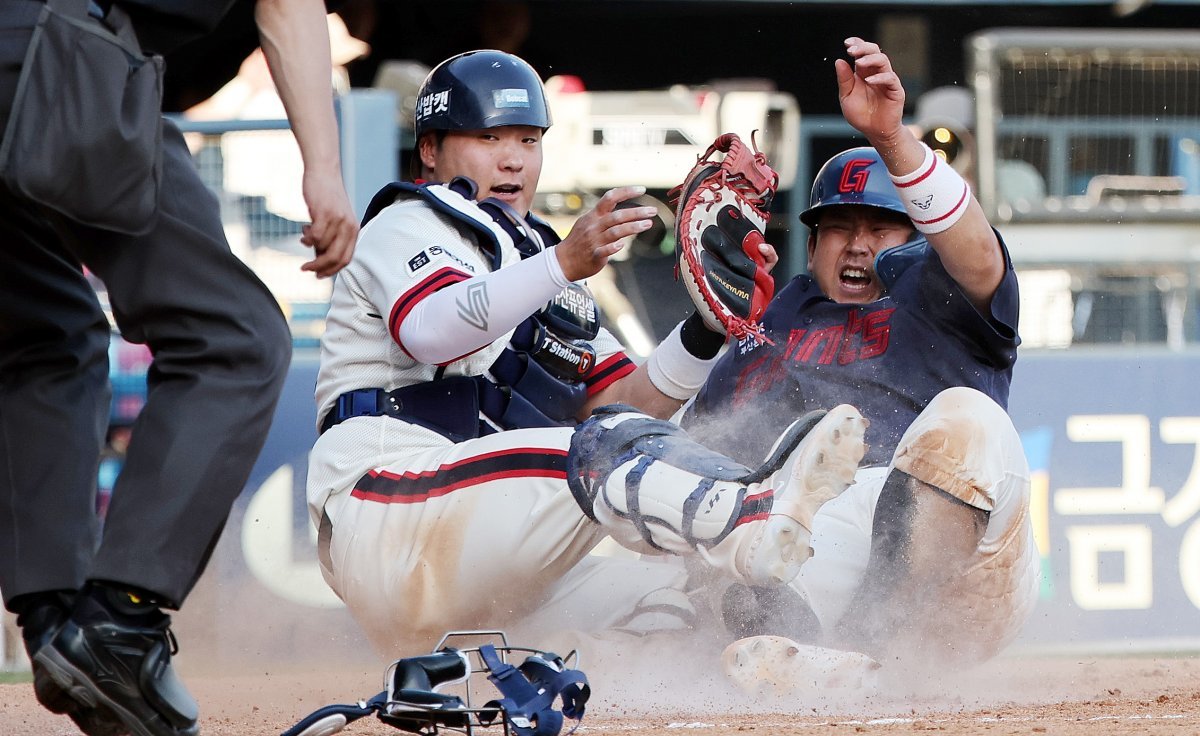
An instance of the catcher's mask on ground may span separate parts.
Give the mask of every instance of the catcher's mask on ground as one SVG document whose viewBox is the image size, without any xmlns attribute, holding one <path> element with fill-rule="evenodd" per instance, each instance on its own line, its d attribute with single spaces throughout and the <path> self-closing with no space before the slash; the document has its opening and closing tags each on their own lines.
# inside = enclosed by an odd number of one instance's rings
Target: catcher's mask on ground
<svg viewBox="0 0 1200 736">
<path fill-rule="evenodd" d="M 541 79 L 531 66 L 517 56 L 496 50 L 476 50 L 454 56 L 437 65 L 427 76 L 417 93 L 414 114 L 414 131 L 417 142 L 427 132 L 477 130 L 505 126 L 529 126 L 547 130 L 553 122 Z M 420 171 L 419 151 L 414 151 L 410 173 L 416 178 Z"/>
</svg>

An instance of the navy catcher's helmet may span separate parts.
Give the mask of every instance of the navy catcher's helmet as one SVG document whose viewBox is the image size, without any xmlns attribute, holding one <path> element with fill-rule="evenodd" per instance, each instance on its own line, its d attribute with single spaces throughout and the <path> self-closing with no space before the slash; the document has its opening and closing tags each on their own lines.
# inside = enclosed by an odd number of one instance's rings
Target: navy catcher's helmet
<svg viewBox="0 0 1200 736">
<path fill-rule="evenodd" d="M 800 216 L 800 220 L 811 229 L 816 227 L 819 212 L 828 206 L 852 204 L 879 207 L 908 216 L 904 206 L 878 153 L 871 147 L 858 147 L 841 152 L 827 161 L 816 175 L 811 192 L 809 206 Z"/>
<path fill-rule="evenodd" d="M 460 54 L 442 62 L 429 73 L 418 92 L 415 113 L 415 132 L 417 139 L 428 130 L 476 130 L 502 126 L 525 125 L 547 129 L 551 124 L 551 116 L 540 77 L 526 62 L 516 56 L 496 50 L 477 50 Z"/>
</svg>

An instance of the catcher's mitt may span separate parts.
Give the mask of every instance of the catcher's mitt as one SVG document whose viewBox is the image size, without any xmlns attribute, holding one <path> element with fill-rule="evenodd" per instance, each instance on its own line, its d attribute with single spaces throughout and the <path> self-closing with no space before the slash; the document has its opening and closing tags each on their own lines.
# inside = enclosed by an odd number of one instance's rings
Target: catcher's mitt
<svg viewBox="0 0 1200 736">
<path fill-rule="evenodd" d="M 777 190 L 779 177 L 756 146 L 752 152 L 735 133 L 720 135 L 699 159 L 682 184 L 669 192 L 670 200 L 676 211 L 676 279 L 682 272 L 689 295 L 706 324 L 713 330 L 739 338 L 754 334 L 761 337 L 762 329 L 758 322 L 773 294 L 774 282 L 767 270 L 758 246 L 763 243 L 771 199 Z M 714 156 L 718 151 L 726 154 L 718 162 Z"/>
</svg>

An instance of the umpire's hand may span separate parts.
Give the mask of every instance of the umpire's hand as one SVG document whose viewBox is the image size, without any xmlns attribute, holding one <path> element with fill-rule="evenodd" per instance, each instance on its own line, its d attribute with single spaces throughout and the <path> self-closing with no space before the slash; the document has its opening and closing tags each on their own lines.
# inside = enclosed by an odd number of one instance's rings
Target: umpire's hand
<svg viewBox="0 0 1200 736">
<path fill-rule="evenodd" d="M 350 262 L 358 236 L 359 225 L 340 175 L 324 175 L 306 170 L 303 179 L 303 196 L 308 206 L 311 223 L 303 227 L 300 242 L 314 249 L 315 258 L 302 266 L 302 270 L 315 272 L 318 277 L 331 277 Z"/>
</svg>

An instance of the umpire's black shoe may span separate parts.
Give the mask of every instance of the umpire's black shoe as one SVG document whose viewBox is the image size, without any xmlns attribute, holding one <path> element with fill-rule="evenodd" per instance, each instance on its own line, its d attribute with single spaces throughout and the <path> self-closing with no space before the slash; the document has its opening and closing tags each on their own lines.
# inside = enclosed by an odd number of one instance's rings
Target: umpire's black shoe
<svg viewBox="0 0 1200 736">
<path fill-rule="evenodd" d="M 40 601 L 29 605 L 18 615 L 17 624 L 21 628 L 24 644 L 32 665 L 33 684 L 36 697 L 40 704 L 52 713 L 68 715 L 86 736 L 123 736 L 130 732 L 113 713 L 103 706 L 87 707 L 78 702 L 52 678 L 36 659 L 36 655 L 58 632 L 68 615 L 69 600 L 59 596 L 47 596 Z"/>
<path fill-rule="evenodd" d="M 124 731 L 139 736 L 195 736 L 200 732 L 197 724 L 198 706 L 171 668 L 170 657 L 178 650 L 169 626 L 169 617 L 160 614 L 161 621 L 151 626 L 137 626 L 111 621 L 77 622 L 71 619 L 65 621 L 55 636 L 40 649 L 34 659 L 53 681 L 82 707 L 107 709 L 124 725 Z"/>
</svg>

